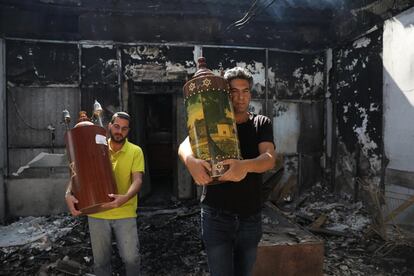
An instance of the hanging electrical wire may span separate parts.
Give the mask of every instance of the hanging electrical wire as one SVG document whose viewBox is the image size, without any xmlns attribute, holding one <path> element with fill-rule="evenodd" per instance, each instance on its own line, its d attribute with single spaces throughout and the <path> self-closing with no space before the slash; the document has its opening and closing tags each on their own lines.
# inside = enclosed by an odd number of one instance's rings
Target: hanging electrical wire
<svg viewBox="0 0 414 276">
<path fill-rule="evenodd" d="M 17 116 L 18 116 L 23 123 L 25 125 L 30 129 L 38 131 L 51 131 L 52 129 L 51 125 L 50 125 L 47 127 L 40 128 L 32 126 L 32 125 L 27 122 L 26 121 L 21 113 L 20 109 L 19 109 L 15 99 L 11 92 L 10 94 L 10 98 L 11 98 L 16 111 Z"/>
<path fill-rule="evenodd" d="M 242 22 L 243 22 L 249 17 L 253 10 L 255 10 L 257 5 L 258 0 L 255 0 L 249 9 L 245 14 L 240 20 L 234 22 L 228 26 L 227 26 L 226 30 L 229 30 Z"/>
<path fill-rule="evenodd" d="M 231 29 L 236 28 L 241 29 L 255 17 L 259 15 L 265 10 L 273 4 L 276 0 L 271 0 L 261 5 L 258 4 L 259 0 L 255 0 L 248 10 L 242 18 L 234 22 L 228 26 L 226 27 L 226 31 L 230 31 Z"/>
</svg>

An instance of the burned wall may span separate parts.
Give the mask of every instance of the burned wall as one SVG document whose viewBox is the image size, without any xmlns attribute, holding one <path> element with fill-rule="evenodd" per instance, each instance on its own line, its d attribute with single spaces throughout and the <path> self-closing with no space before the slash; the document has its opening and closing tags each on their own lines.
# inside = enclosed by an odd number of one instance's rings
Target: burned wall
<svg viewBox="0 0 414 276">
<path fill-rule="evenodd" d="M 223 75 L 226 70 L 238 66 L 243 67 L 249 70 L 253 77 L 252 98 L 254 100 L 264 100 L 266 97 L 266 72 L 265 74 L 266 66 L 266 59 L 265 50 L 228 48 L 217 48 L 203 47 L 203 54 L 206 59 L 208 67 L 217 75 Z"/>
<path fill-rule="evenodd" d="M 62 109 L 68 109 L 72 114 L 78 112 L 79 98 L 79 80 L 78 49 L 77 45 L 71 44 L 41 43 L 16 41 L 7 41 L 6 42 L 7 115 L 7 130 L 9 174 L 15 172 L 18 168 L 32 159 L 40 152 L 61 152 L 64 146 L 63 138 L 65 130 L 61 117 Z"/>
<path fill-rule="evenodd" d="M 274 99 L 287 100 L 300 100 L 319 101 L 324 99 L 324 65 L 325 63 L 323 54 L 301 54 L 270 51 L 269 56 L 269 83 L 271 94 Z"/>
<path fill-rule="evenodd" d="M 272 113 L 277 154 L 284 155 L 285 171 L 282 181 L 286 188 L 291 190 L 293 195 L 301 192 L 308 187 L 320 181 L 322 176 L 322 171 L 320 160 L 323 154 L 324 120 L 324 69 L 325 63 L 324 54 L 300 54 L 269 51 L 268 73 L 269 97 L 273 103 Z"/>
<path fill-rule="evenodd" d="M 2 130 L 0 136 L 0 223 L 4 222 L 6 212 L 5 195 L 5 190 L 4 179 L 6 175 L 7 167 L 7 163 L 6 158 L 7 154 L 6 145 L 7 141 L 6 122 L 6 81 L 5 77 L 6 73 L 5 51 L 5 40 L 0 39 L 0 111 L 0 127 Z"/>
<path fill-rule="evenodd" d="M 123 46 L 121 49 L 123 76 L 125 80 L 136 82 L 174 82 L 183 83 L 195 72 L 196 66 L 193 54 L 193 47 L 141 45 L 135 46 Z"/>
<path fill-rule="evenodd" d="M 61 84 L 74 85 L 78 84 L 79 67 L 78 64 L 78 50 L 77 45 L 73 44 L 42 43 L 34 42 L 17 41 L 7 40 L 6 50 L 7 49 L 6 63 L 7 73 L 7 81 L 17 86 L 44 86 L 56 84 Z"/>
<path fill-rule="evenodd" d="M 60 116 L 63 109 L 68 109 L 75 121 L 79 110 L 86 110 L 90 116 L 93 103 L 97 99 L 104 109 L 106 123 L 113 112 L 122 109 L 129 109 L 136 121 L 134 127 L 139 131 L 131 134 L 133 140 L 156 143 L 156 139 L 139 140 L 139 135 L 144 135 L 148 130 L 144 125 L 149 115 L 143 113 L 149 105 L 145 101 L 152 97 L 169 95 L 173 112 L 172 117 L 172 152 L 176 152 L 177 147 L 186 134 L 185 117 L 181 87 L 196 71 L 196 58 L 202 55 L 206 57 L 208 66 L 214 73 L 220 75 L 224 71 L 235 66 L 245 67 L 252 73 L 254 80 L 251 107 L 252 112 L 266 115 L 273 118 L 277 151 L 285 156 L 284 164 L 286 168 L 285 182 L 299 184 L 304 188 L 320 180 L 320 159 L 323 149 L 323 79 L 324 59 L 323 54 L 304 54 L 280 52 L 259 48 L 196 46 L 181 46 L 138 44 L 134 45 L 85 42 L 81 43 L 51 43 L 14 40 L 8 40 L 7 54 L 8 108 L 8 137 L 9 169 L 12 173 L 41 152 L 64 152 L 63 136 L 64 130 Z M 175 173 L 178 197 L 191 197 L 193 193 L 192 184 L 181 163 L 175 160 L 177 169 Z M 33 170 L 22 177 L 45 177 L 50 173 Z"/>
<path fill-rule="evenodd" d="M 81 67 L 80 83 L 81 95 L 80 101 L 82 110 L 87 111 L 89 116 L 92 116 L 92 108 L 95 100 L 99 102 L 104 110 L 103 115 L 103 124 L 106 125 L 110 120 L 113 113 L 119 110 L 121 106 L 120 89 L 120 62 L 118 58 L 118 49 L 113 45 L 95 45 L 91 44 L 87 45 L 83 44 L 80 51 L 81 55 L 80 59 Z"/>
<path fill-rule="evenodd" d="M 2 131 L 0 135 L 0 167 L 1 173 L 0 180 L 4 174 L 4 169 L 7 163 L 6 160 L 6 151 L 4 146 L 7 140 L 6 133 L 6 106 L 7 108 L 6 101 L 6 77 L 5 79 L 6 73 L 6 44 L 4 39 L 0 39 L 0 111 L 0 127 Z"/>
<path fill-rule="evenodd" d="M 342 47 L 333 50 L 333 66 L 331 72 L 331 85 L 330 90 L 336 110 L 335 116 L 337 137 L 334 145 L 336 153 L 333 157 L 336 163 L 336 188 L 342 190 L 358 194 L 358 184 L 355 177 L 360 177 L 379 187 L 381 179 L 382 155 L 383 150 L 382 143 L 382 114 L 383 110 L 382 91 L 383 78 L 382 73 L 382 30 L 378 30 L 347 44 Z"/>
<path fill-rule="evenodd" d="M 184 140 L 187 132 L 182 90 L 183 85 L 196 71 L 194 47 L 182 46 L 152 45 L 139 44 L 141 45 L 124 45 L 119 49 L 122 62 L 122 91 L 123 100 L 127 105 L 132 116 L 137 119 L 134 132 L 130 134 L 142 148 L 147 157 L 148 165 L 147 176 L 144 180 L 144 184 L 147 184 L 143 193 L 149 193 L 152 180 L 159 179 L 162 174 L 172 174 L 166 178 L 172 182 L 174 193 L 180 198 L 191 198 L 194 194 L 194 189 L 189 175 L 184 165 L 179 161 L 177 156 L 178 144 Z"/>
</svg>

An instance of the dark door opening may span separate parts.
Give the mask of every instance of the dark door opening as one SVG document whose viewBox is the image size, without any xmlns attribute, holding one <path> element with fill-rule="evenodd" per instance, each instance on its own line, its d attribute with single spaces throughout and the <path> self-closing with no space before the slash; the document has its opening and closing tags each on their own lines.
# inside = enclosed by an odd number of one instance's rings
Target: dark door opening
<svg viewBox="0 0 414 276">
<path fill-rule="evenodd" d="M 172 94 L 133 92 L 130 98 L 130 112 L 133 117 L 134 123 L 133 130 L 130 136 L 144 151 L 146 166 L 143 187 L 140 194 L 141 203 L 149 205 L 156 204 L 163 204 L 170 201 L 174 191 L 174 174 L 173 170 L 174 166 L 175 158 L 173 154 L 173 146 L 175 118 L 173 111 L 174 99 Z"/>
<path fill-rule="evenodd" d="M 173 178 L 172 163 L 172 120 L 171 116 L 172 112 L 171 103 L 172 105 L 171 95 L 163 95 L 151 96 L 147 95 L 146 115 L 146 140 L 147 156 L 149 169 L 149 173 L 151 180 L 152 193 L 164 196 L 171 196 L 172 192 L 172 182 Z"/>
</svg>

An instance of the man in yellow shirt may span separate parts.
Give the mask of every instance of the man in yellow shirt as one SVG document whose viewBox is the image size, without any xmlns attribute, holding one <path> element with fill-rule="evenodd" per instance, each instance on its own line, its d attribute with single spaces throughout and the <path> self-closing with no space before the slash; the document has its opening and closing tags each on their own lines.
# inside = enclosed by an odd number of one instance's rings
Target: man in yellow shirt
<svg viewBox="0 0 414 276">
<path fill-rule="evenodd" d="M 117 185 L 118 194 L 109 194 L 114 200 L 101 207 L 113 208 L 106 211 L 88 215 L 88 221 L 94 260 L 94 271 L 96 275 L 112 275 L 111 268 L 111 257 L 112 253 L 111 238 L 113 232 L 116 240 L 119 253 L 125 265 L 126 275 L 140 275 L 140 264 L 139 243 L 136 220 L 137 198 L 137 194 L 140 190 L 142 185 L 142 178 L 144 171 L 144 157 L 141 148 L 129 142 L 127 138 L 130 122 L 130 116 L 124 112 L 117 112 L 113 116 L 108 126 L 110 136 L 109 143 L 110 155 L 112 167 Z M 65 194 L 66 202 L 70 211 L 73 216 L 77 216 L 82 213 L 75 208 L 76 199 L 69 191 Z"/>
</svg>

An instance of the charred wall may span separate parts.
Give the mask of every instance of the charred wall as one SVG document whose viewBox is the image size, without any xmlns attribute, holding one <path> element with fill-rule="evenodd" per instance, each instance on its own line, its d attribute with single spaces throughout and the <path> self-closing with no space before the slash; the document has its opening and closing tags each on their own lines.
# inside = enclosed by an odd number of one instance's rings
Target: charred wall
<svg viewBox="0 0 414 276">
<path fill-rule="evenodd" d="M 183 164 L 178 161 L 177 154 L 178 144 L 186 138 L 185 110 L 183 104 L 182 86 L 196 70 L 196 65 L 194 59 L 194 47 L 182 46 L 152 45 L 139 44 L 137 45 L 124 45 L 120 47 L 120 53 L 122 65 L 122 94 L 124 107 L 128 107 L 132 116 L 138 119 L 135 125 L 136 130 L 132 135 L 137 143 L 141 145 L 149 163 L 158 165 L 154 167 L 148 167 L 152 179 L 144 178 L 144 183 L 153 182 L 155 189 L 155 180 L 162 178 L 171 179 L 174 192 L 179 198 L 189 198 L 194 196 L 194 189 L 189 175 Z M 144 190 L 153 185 L 144 185 Z M 142 192 L 149 193 L 149 189 Z"/>
<path fill-rule="evenodd" d="M 16 41 L 6 41 L 7 117 L 7 139 L 9 174 L 15 172 L 21 165 L 25 164 L 40 152 L 59 152 L 64 146 L 63 135 L 65 130 L 61 122 L 61 113 L 63 109 L 68 109 L 73 114 L 77 112 L 79 107 L 79 94 L 78 83 L 79 79 L 78 46 L 71 44 L 39 43 Z"/>
<path fill-rule="evenodd" d="M 99 102 L 104 110 L 104 114 L 103 123 L 106 124 L 110 121 L 110 116 L 116 111 L 120 110 L 121 105 L 120 90 L 120 82 L 119 75 L 121 71 L 117 52 L 118 51 L 117 47 L 110 45 L 104 46 L 91 44 L 93 45 L 82 45 L 80 48 L 80 65 L 81 63 L 79 80 L 80 86 L 80 96 L 81 110 L 87 111 L 90 117 L 91 115 L 91 108 L 95 100 Z"/>
<path fill-rule="evenodd" d="M 253 77 L 252 99 L 262 104 L 256 112 L 264 114 L 266 113 L 258 111 L 265 111 L 264 101 L 266 98 L 266 55 L 265 50 L 242 49 L 220 48 L 203 47 L 203 55 L 206 57 L 208 65 L 213 72 L 218 75 L 223 74 L 226 70 L 236 66 L 246 67 L 251 73 Z"/>
<path fill-rule="evenodd" d="M 5 187 L 4 180 L 6 175 L 7 167 L 7 150 L 5 146 L 7 142 L 6 121 L 6 79 L 5 52 L 5 41 L 2 39 L 0 39 L 0 110 L 1 108 L 0 117 L 0 127 L 2 130 L 0 136 L 0 223 L 3 223 L 4 221 L 6 211 L 5 196 Z"/>
<path fill-rule="evenodd" d="M 191 74 L 195 73 L 196 65 L 194 60 L 193 47 L 166 46 L 162 45 L 156 46 L 143 44 L 145 45 L 127 46 L 123 46 L 121 49 L 123 76 L 125 80 L 136 82 L 163 82 L 184 83 L 188 79 Z"/>
<path fill-rule="evenodd" d="M 362 178 L 378 187 L 381 182 L 381 176 L 383 148 L 382 125 L 383 103 L 382 99 L 383 95 L 382 88 L 383 79 L 382 74 L 382 30 L 377 30 L 354 41 L 350 42 L 339 48 L 333 50 L 333 65 L 330 76 L 331 85 L 330 90 L 336 110 L 335 116 L 336 124 L 336 143 L 334 143 L 335 153 L 333 157 L 336 166 L 335 183 L 337 189 L 349 192 L 357 196 L 359 188 L 357 178 Z"/>
<path fill-rule="evenodd" d="M 25 40 L 6 40 L 7 116 L 7 144 L 9 177 L 16 178 L 11 174 L 42 152 L 64 153 L 64 126 L 61 122 L 61 111 L 68 108 L 75 122 L 79 110 L 86 110 L 90 116 L 94 101 L 98 99 L 104 110 L 104 123 L 108 122 L 112 113 L 121 109 L 128 110 L 134 118 L 132 140 L 144 144 L 144 153 L 154 156 L 150 150 L 165 148 L 165 142 L 171 143 L 169 147 L 159 154 L 174 163 L 175 194 L 182 198 L 194 197 L 194 189 L 188 174 L 176 155 L 178 145 L 186 135 L 186 118 L 181 87 L 196 71 L 196 58 L 202 55 L 206 57 L 208 66 L 217 75 L 234 66 L 246 67 L 253 74 L 254 82 L 251 111 L 267 115 L 273 119 L 277 151 L 285 156 L 284 165 L 286 169 L 283 183 L 294 184 L 296 190 L 303 189 L 321 180 L 320 160 L 323 150 L 324 54 L 312 55 L 271 51 L 264 48 L 153 45 L 149 44 L 120 44 L 96 41 L 86 43 L 29 41 Z M 149 129 L 146 124 L 156 117 L 144 113 L 161 102 L 161 98 L 170 99 L 171 116 L 166 116 L 164 110 L 154 109 L 150 112 L 163 113 L 171 122 L 164 130 L 145 136 Z M 68 170 L 32 169 L 19 176 L 19 180 L 55 176 L 58 171 L 64 179 Z M 155 158 L 146 158 L 150 161 Z"/>
<path fill-rule="evenodd" d="M 324 77 L 325 59 L 324 54 L 302 55 L 270 51 L 268 68 L 269 82 L 269 97 L 273 103 L 271 116 L 273 117 L 276 149 L 279 154 L 284 156 L 285 172 L 281 183 L 292 197 L 302 192 L 308 187 L 322 180 L 322 169 L 320 161 L 324 151 L 323 145 L 324 139 Z"/>
</svg>

